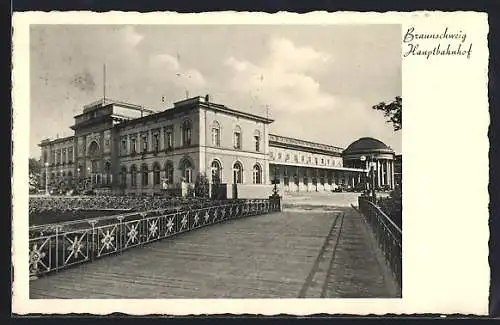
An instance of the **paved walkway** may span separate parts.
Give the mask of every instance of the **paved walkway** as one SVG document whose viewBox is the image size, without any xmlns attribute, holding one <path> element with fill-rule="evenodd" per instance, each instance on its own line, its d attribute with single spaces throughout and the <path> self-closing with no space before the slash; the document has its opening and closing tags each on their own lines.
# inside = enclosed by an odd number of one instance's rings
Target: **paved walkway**
<svg viewBox="0 0 500 325">
<path fill-rule="evenodd" d="M 218 298 L 268 298 L 373 297 L 399 297 L 400 293 L 391 277 L 369 229 L 360 215 L 353 208 L 331 206 L 328 210 L 318 208 L 302 211 L 292 208 L 280 213 L 245 218 L 197 230 L 127 251 L 120 255 L 108 257 L 35 280 L 30 282 L 30 298 Z"/>
</svg>

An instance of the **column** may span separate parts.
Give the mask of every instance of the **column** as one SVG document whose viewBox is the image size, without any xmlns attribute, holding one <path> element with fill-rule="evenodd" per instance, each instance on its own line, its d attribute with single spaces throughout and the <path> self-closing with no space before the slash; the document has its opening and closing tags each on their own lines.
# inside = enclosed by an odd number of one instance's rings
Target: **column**
<svg viewBox="0 0 500 325">
<path fill-rule="evenodd" d="M 386 160 L 386 184 L 390 186 L 391 182 L 390 184 L 390 179 L 389 170 L 390 172 L 389 163 L 390 163 L 389 160 Z"/>
<path fill-rule="evenodd" d="M 378 159 L 376 163 L 377 165 L 377 181 L 376 185 L 378 188 L 381 184 L 381 174 L 380 172 L 381 164 L 379 160 Z"/>
<path fill-rule="evenodd" d="M 283 193 L 284 191 L 284 168 L 283 166 L 279 166 L 279 176 L 280 184 L 279 184 L 281 192 Z"/>
<path fill-rule="evenodd" d="M 381 160 L 380 165 L 380 170 L 381 168 L 380 175 L 381 181 L 380 185 L 383 186 L 385 185 L 385 160 Z"/>
<path fill-rule="evenodd" d="M 297 184 L 294 185 L 297 186 L 297 192 L 301 191 L 300 190 L 300 168 L 301 167 L 297 166 L 297 170 L 296 172 L 297 174 L 295 179 L 293 180 L 295 184 L 295 180 L 297 180 Z"/>
<path fill-rule="evenodd" d="M 315 191 L 318 191 L 319 175 L 319 171 L 316 167 L 314 170 L 316 183 L 315 186 Z"/>
<path fill-rule="evenodd" d="M 147 133 L 148 135 L 148 152 L 151 151 L 153 151 L 153 141 L 152 137 L 153 137 L 151 130 L 152 129 L 148 129 Z"/>
<path fill-rule="evenodd" d="M 160 128 L 159 141 L 159 148 L 162 152 L 163 151 L 166 149 L 165 142 L 165 130 L 163 126 Z"/>
<path fill-rule="evenodd" d="M 394 160 L 392 160 L 391 163 L 391 186 L 394 190 L 395 185 L 395 181 L 394 168 Z"/>
</svg>

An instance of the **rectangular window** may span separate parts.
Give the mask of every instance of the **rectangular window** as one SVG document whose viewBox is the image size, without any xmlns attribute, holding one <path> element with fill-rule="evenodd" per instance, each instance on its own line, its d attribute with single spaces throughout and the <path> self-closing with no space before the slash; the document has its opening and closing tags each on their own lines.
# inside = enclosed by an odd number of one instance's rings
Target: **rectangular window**
<svg viewBox="0 0 500 325">
<path fill-rule="evenodd" d="M 241 133 L 237 132 L 235 132 L 234 135 L 234 148 L 237 149 L 241 149 Z"/>
<path fill-rule="evenodd" d="M 122 139 L 121 144 L 121 150 L 122 154 L 126 154 L 127 152 L 127 143 L 126 139 Z"/>
<path fill-rule="evenodd" d="M 254 136 L 255 142 L 255 149 L 258 153 L 260 150 L 260 137 L 258 136 Z"/>
<path fill-rule="evenodd" d="M 157 152 L 159 151 L 159 134 L 154 134 L 153 137 L 153 141 L 154 151 Z"/>
<path fill-rule="evenodd" d="M 148 139 L 147 135 L 144 135 L 142 138 L 142 152 L 144 152 L 144 153 L 148 151 Z"/>
<path fill-rule="evenodd" d="M 167 150 L 172 150 L 173 146 L 173 136 L 171 131 L 167 131 L 166 134 L 166 140 L 165 138 L 166 145 L 165 145 Z"/>
<path fill-rule="evenodd" d="M 318 158 L 315 158 L 315 163 L 317 166 L 318 162 Z"/>
<path fill-rule="evenodd" d="M 137 141 L 134 137 L 132 140 L 131 138 L 131 150 L 132 154 L 138 153 L 137 152 Z"/>
<path fill-rule="evenodd" d="M 68 149 L 68 158 L 70 165 L 73 161 L 73 148 L 71 147 L 69 148 Z"/>
</svg>

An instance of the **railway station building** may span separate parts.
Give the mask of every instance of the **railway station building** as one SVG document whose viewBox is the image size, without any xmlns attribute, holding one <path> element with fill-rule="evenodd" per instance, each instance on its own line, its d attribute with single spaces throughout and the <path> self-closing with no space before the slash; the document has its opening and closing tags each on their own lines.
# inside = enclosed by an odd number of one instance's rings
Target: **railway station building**
<svg viewBox="0 0 500 325">
<path fill-rule="evenodd" d="M 274 120 L 212 102 L 208 96 L 190 98 L 176 102 L 171 108 L 155 111 L 137 105 L 109 99 L 102 99 L 83 107 L 82 113 L 74 117 L 74 124 L 70 126 L 75 135 L 59 139 L 41 141 L 42 185 L 64 183 L 70 186 L 76 182 L 81 183 L 103 192 L 130 194 L 150 194 L 177 189 L 195 182 L 198 175 L 206 175 L 209 181 L 236 186 L 242 195 L 255 196 L 258 192 L 268 195 L 274 183 L 283 191 L 330 191 L 339 188 L 364 186 L 370 165 L 376 169 L 376 186 L 393 188 L 395 184 L 394 168 L 395 152 L 376 138 L 360 138 L 344 149 L 340 147 L 271 134 L 269 129 Z"/>
</svg>

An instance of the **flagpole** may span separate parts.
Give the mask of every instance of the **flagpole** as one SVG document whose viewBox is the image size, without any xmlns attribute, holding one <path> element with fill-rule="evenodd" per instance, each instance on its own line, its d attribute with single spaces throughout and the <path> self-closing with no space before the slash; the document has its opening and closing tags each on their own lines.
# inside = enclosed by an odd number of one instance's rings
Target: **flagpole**
<svg viewBox="0 0 500 325">
<path fill-rule="evenodd" d="M 106 64 L 104 64 L 103 67 L 103 101 L 105 105 L 106 97 Z"/>
</svg>

